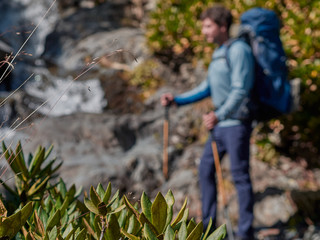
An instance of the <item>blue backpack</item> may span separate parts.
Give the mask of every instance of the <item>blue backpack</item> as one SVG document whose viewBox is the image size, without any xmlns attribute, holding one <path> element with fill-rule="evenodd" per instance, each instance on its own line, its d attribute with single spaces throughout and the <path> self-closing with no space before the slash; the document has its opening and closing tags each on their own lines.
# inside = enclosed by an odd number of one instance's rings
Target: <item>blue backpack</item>
<svg viewBox="0 0 320 240">
<path fill-rule="evenodd" d="M 255 59 L 255 81 L 253 89 L 251 92 L 250 101 L 246 103 L 250 113 L 250 118 L 260 121 L 270 120 L 271 119 L 290 112 L 292 103 L 291 91 L 291 87 L 287 77 L 287 73 L 286 58 L 282 44 L 279 36 L 280 32 L 280 23 L 278 18 L 274 11 L 261 8 L 253 8 L 242 14 L 240 29 L 237 37 L 229 42 L 228 47 L 235 41 L 240 39 L 250 45 Z"/>
</svg>

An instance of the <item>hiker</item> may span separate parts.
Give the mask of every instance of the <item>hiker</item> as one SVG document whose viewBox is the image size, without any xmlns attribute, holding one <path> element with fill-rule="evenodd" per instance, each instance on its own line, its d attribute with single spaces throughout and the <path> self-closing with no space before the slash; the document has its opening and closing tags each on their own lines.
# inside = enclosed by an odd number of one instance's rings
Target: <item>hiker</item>
<svg viewBox="0 0 320 240">
<path fill-rule="evenodd" d="M 238 196 L 239 208 L 239 221 L 238 226 L 237 239 L 253 239 L 253 231 L 252 227 L 253 215 L 253 195 L 252 186 L 249 173 L 249 142 L 252 128 L 250 119 L 241 118 L 241 120 L 237 117 L 240 107 L 246 100 L 253 86 L 254 78 L 254 59 L 250 47 L 242 41 L 237 41 L 228 46 L 227 45 L 229 38 L 229 29 L 233 19 L 230 11 L 221 5 L 217 5 L 204 11 L 201 16 L 202 26 L 202 33 L 208 42 L 217 44 L 218 46 L 213 53 L 211 65 L 209 65 L 207 78 L 197 87 L 185 93 L 175 96 L 171 93 L 166 93 L 161 96 L 161 105 L 166 106 L 173 104 L 179 106 L 199 101 L 210 96 L 216 109 L 203 115 L 203 121 L 208 130 L 212 131 L 214 137 L 217 144 L 220 158 L 221 159 L 226 152 L 230 155 L 231 172 Z M 206 228 L 211 217 L 215 226 L 216 221 L 217 201 L 217 193 L 214 162 L 211 144 L 211 136 L 210 134 L 201 159 L 199 170 L 201 196 L 202 200 L 202 214 L 204 226 Z M 225 56 L 228 47 L 228 61 Z M 227 65 L 229 60 L 230 67 Z"/>
</svg>

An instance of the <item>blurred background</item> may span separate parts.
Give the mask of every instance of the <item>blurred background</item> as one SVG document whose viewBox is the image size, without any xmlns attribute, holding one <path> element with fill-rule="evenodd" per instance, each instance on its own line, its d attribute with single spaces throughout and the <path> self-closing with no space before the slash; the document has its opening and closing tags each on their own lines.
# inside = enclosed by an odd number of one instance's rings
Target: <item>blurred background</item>
<svg viewBox="0 0 320 240">
<path fill-rule="evenodd" d="M 320 175 L 319 167 L 320 125 L 320 78 L 320 2 L 316 0 L 301 1 L 297 0 L 252 0 L 201 1 L 191 0 L 55 0 L 13 0 L 0 2 L 0 70 L 1 126 L 0 133 L 6 144 L 14 146 L 20 139 L 25 152 L 33 151 L 40 144 L 45 146 L 54 145 L 54 155 L 63 162 L 59 175 L 70 185 L 74 183 L 87 189 L 100 182 L 105 185 L 109 182 L 124 194 L 140 195 L 143 190 L 153 197 L 159 191 L 167 192 L 171 188 L 180 207 L 187 195 L 189 200 L 190 216 L 201 219 L 197 169 L 207 133 L 201 123 L 201 115 L 212 107 L 210 101 L 204 101 L 190 106 L 170 109 L 169 158 L 169 178 L 166 182 L 162 174 L 162 127 L 164 119 L 164 110 L 160 105 L 159 96 L 168 90 L 178 94 L 197 85 L 205 78 L 208 64 L 215 46 L 206 44 L 200 33 L 199 15 L 206 8 L 220 1 L 231 9 L 237 25 L 242 12 L 254 6 L 260 6 L 275 10 L 282 23 L 281 36 L 288 60 L 289 80 L 301 78 L 299 109 L 291 114 L 257 126 L 252 137 L 252 175 L 256 200 L 255 211 L 255 228 L 274 228 L 282 232 L 287 240 L 319 233 L 319 229 Z M 223 164 L 233 221 L 237 221 L 236 195 L 228 171 L 228 156 Z M 6 165 L 3 159 L 0 165 Z"/>
</svg>

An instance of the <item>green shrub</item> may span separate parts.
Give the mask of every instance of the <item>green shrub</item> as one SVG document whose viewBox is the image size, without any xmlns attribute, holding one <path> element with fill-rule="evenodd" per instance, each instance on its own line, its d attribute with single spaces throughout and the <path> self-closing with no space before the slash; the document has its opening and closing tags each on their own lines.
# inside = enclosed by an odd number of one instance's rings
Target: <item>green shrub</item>
<svg viewBox="0 0 320 240">
<path fill-rule="evenodd" d="M 111 182 L 105 190 L 100 183 L 95 189 L 92 185 L 87 196 L 86 193 L 83 202 L 78 199 L 82 191 L 73 185 L 68 190 L 62 178 L 54 186 L 45 178 L 41 178 L 45 172 L 51 180 L 52 173 L 56 170 L 51 168 L 55 160 L 51 161 L 45 168 L 41 167 L 50 154 L 52 147 L 47 151 L 41 145 L 34 156 L 30 153 L 28 168 L 24 160 L 22 148 L 19 141 L 15 154 L 3 144 L 3 148 L 9 165 L 16 176 L 16 187 L 14 191 L 2 182 L 3 186 L 11 192 L 20 201 L 12 215 L 7 218 L 7 210 L 4 203 L 0 200 L 0 239 L 11 239 L 15 237 L 19 239 L 41 239 L 45 240 L 54 239 L 72 239 L 81 240 L 85 239 L 114 240 L 123 239 L 138 240 L 176 240 L 216 240 L 223 239 L 226 234 L 225 224 L 209 235 L 212 221 L 204 234 L 202 222 L 197 223 L 192 219 L 188 219 L 187 198 L 177 215 L 172 212 L 175 200 L 170 189 L 164 197 L 160 192 L 152 202 L 145 192 L 142 195 L 139 202 L 132 204 L 126 196 L 120 197 L 118 190 L 112 195 Z M 39 185 L 38 178 L 43 180 L 43 185 Z M 29 195 L 30 189 L 38 189 Z M 25 198 L 20 196 L 24 191 Z"/>
<path fill-rule="evenodd" d="M 148 59 L 139 64 L 130 74 L 129 72 L 128 80 L 130 85 L 136 87 L 140 94 L 139 94 L 142 98 L 143 100 L 148 98 L 149 97 L 162 85 L 163 81 L 155 72 L 154 70 L 158 68 L 160 64 L 156 61 L 151 59 Z"/>
<path fill-rule="evenodd" d="M 21 204 L 24 205 L 31 201 L 39 201 L 42 199 L 45 192 L 48 189 L 47 184 L 49 180 L 55 177 L 54 175 L 63 163 L 61 163 L 54 167 L 56 160 L 57 159 L 53 159 L 48 162 L 45 162 L 48 158 L 53 148 L 53 145 L 47 150 L 40 145 L 33 156 L 33 154 L 29 154 L 28 158 L 25 157 L 20 141 L 17 145 L 14 152 L 11 148 L 7 148 L 4 142 L 2 142 L 2 147 L 4 155 L 9 166 L 15 175 L 15 188 L 13 189 L 5 184 L 3 180 L 0 179 L 0 182 L 6 189 L 14 200 L 13 202 L 17 206 Z"/>
<path fill-rule="evenodd" d="M 201 33 L 200 24 L 197 19 L 205 7 L 211 4 L 213 2 L 207 0 L 203 1 L 193 0 L 167 0 L 163 1 L 158 1 L 156 9 L 151 13 L 150 20 L 147 26 L 147 30 L 146 34 L 149 46 L 153 51 L 163 62 L 168 63 L 173 61 L 175 67 L 179 67 L 180 64 L 184 62 L 188 62 L 192 61 L 194 57 L 210 59 L 212 46 L 205 43 L 203 37 L 199 34 Z"/>
</svg>

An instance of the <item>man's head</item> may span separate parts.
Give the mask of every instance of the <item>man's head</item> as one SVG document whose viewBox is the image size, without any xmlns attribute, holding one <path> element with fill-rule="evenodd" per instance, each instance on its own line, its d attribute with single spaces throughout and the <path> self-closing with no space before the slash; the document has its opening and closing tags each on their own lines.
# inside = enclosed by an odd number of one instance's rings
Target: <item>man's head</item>
<svg viewBox="0 0 320 240">
<path fill-rule="evenodd" d="M 224 7 L 219 5 L 208 9 L 202 13 L 200 18 L 202 21 L 202 33 L 205 35 L 208 42 L 216 43 L 220 45 L 224 43 L 229 37 L 229 29 L 232 23 L 233 18 L 231 12 L 227 9 Z"/>
</svg>

